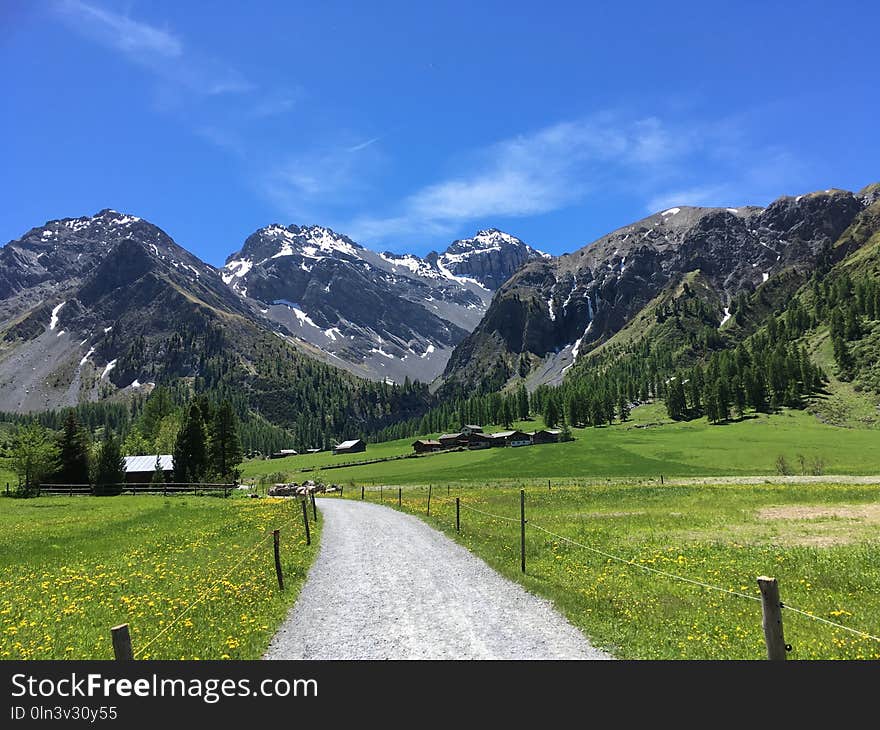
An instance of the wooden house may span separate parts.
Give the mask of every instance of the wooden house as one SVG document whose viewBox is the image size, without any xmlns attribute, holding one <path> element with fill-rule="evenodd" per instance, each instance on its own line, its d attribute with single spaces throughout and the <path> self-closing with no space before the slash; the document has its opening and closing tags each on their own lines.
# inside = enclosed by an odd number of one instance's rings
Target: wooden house
<svg viewBox="0 0 880 730">
<path fill-rule="evenodd" d="M 442 450 L 443 446 L 439 440 L 425 439 L 418 439 L 411 444 L 415 453 L 430 453 Z"/>
<path fill-rule="evenodd" d="M 539 445 L 537 444 L 556 443 L 560 441 L 561 429 L 545 429 L 537 431 L 530 434 L 532 444 Z"/>
<path fill-rule="evenodd" d="M 365 452 L 366 448 L 366 443 L 361 439 L 354 439 L 350 440 L 344 441 L 334 447 L 332 453 L 335 455 L 349 454 Z"/>
</svg>

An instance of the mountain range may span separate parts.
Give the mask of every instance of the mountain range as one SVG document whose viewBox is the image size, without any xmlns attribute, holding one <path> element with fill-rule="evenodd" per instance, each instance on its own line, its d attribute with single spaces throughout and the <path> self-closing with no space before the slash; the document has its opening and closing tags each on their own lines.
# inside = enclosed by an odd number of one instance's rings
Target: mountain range
<svg viewBox="0 0 880 730">
<path fill-rule="evenodd" d="M 697 276 L 717 328 L 726 325 L 734 298 L 795 278 L 800 281 L 868 208 L 877 205 L 879 185 L 855 193 L 834 189 L 780 198 L 766 207 L 714 208 L 672 207 L 619 229 L 571 253 L 553 258 L 502 230 L 488 229 L 424 256 L 373 251 L 324 226 L 269 225 L 254 232 L 219 270 L 189 253 L 162 230 L 139 217 L 107 209 L 93 216 L 50 221 L 0 248 L 0 411 L 31 412 L 145 392 L 156 384 L 195 383 L 239 393 L 245 407 L 260 418 L 289 427 L 305 418 L 320 418 L 322 433 L 343 433 L 348 419 L 377 427 L 416 414 L 433 398 L 496 390 L 522 383 L 529 388 L 560 382 L 574 362 L 618 339 L 663 292 Z M 433 382 L 434 397 L 419 388 L 393 388 L 390 383 Z"/>
</svg>

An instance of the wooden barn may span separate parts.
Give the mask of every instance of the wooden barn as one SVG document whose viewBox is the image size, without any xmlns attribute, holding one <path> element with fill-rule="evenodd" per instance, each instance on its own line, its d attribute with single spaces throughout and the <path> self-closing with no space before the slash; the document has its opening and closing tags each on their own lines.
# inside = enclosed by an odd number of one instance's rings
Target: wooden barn
<svg viewBox="0 0 880 730">
<path fill-rule="evenodd" d="M 157 455 L 138 455 L 124 457 L 125 482 L 131 484 L 149 484 L 152 480 L 153 474 L 155 470 Z M 173 455 L 159 455 L 159 460 L 166 482 L 171 481 L 173 473 Z"/>
<path fill-rule="evenodd" d="M 524 432 L 517 430 L 497 432 L 491 436 L 493 446 L 510 446 L 512 447 L 527 446 L 532 444 L 532 440 L 530 435 Z"/>
<path fill-rule="evenodd" d="M 332 451 L 333 455 L 351 454 L 365 452 L 366 448 L 366 443 L 361 439 L 354 439 L 350 440 L 344 441 L 334 447 Z"/>
<path fill-rule="evenodd" d="M 465 436 L 466 440 L 467 449 L 480 449 L 492 447 L 492 441 L 491 437 L 481 433 L 470 433 Z"/>
<path fill-rule="evenodd" d="M 282 449 L 278 451 L 271 454 L 270 458 L 274 459 L 287 457 L 288 456 L 294 456 L 299 455 L 297 451 L 293 449 Z"/>
<path fill-rule="evenodd" d="M 531 434 L 531 442 L 536 445 L 540 444 L 553 443 L 559 442 L 561 433 L 561 429 L 545 429 L 536 431 Z"/>
<path fill-rule="evenodd" d="M 472 424 L 465 424 L 462 429 L 462 433 L 466 435 L 475 434 L 483 434 L 483 429 L 481 426 Z"/>
<path fill-rule="evenodd" d="M 411 444 L 415 453 L 430 453 L 442 450 L 443 446 L 439 440 L 425 439 L 418 439 Z"/>
<path fill-rule="evenodd" d="M 438 439 L 443 449 L 453 448 L 459 445 L 465 445 L 465 440 L 463 434 L 459 432 L 460 433 L 451 433 L 443 434 L 438 437 Z"/>
</svg>

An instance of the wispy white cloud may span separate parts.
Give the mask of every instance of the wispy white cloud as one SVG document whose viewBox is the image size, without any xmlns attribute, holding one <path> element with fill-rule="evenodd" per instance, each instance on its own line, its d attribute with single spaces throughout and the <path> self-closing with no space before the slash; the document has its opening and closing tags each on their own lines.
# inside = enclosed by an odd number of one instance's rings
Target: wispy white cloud
<svg viewBox="0 0 880 730">
<path fill-rule="evenodd" d="M 362 142 L 346 148 L 346 152 L 356 152 L 364 149 L 380 141 L 381 137 L 373 137 Z"/>
<path fill-rule="evenodd" d="M 313 223 L 326 222 L 336 225 L 343 208 L 357 205 L 368 188 L 369 170 L 375 169 L 382 159 L 382 153 L 373 145 L 354 145 L 358 150 L 336 144 L 290 156 L 281 162 L 258 170 L 256 184 L 286 216 L 295 221 Z"/>
<path fill-rule="evenodd" d="M 423 186 L 391 206 L 388 215 L 355 215 L 344 227 L 355 238 L 368 242 L 394 237 L 455 233 L 470 221 L 533 216 L 588 203 L 592 197 L 610 194 L 641 198 L 649 212 L 682 204 L 700 205 L 750 202 L 768 195 L 797 177 L 797 160 L 791 154 L 749 143 L 745 129 L 727 120 L 720 122 L 670 122 L 655 117 L 629 118 L 610 111 L 579 120 L 562 122 L 504 140 L 470 154 L 466 171 Z"/>
<path fill-rule="evenodd" d="M 88 35 L 140 62 L 146 56 L 158 56 L 171 59 L 179 58 L 183 53 L 183 44 L 173 33 L 166 29 L 161 29 L 133 19 L 78 0 L 63 0 L 57 4 L 59 11 L 68 17 L 72 25 L 84 35 Z"/>
<path fill-rule="evenodd" d="M 165 99 L 177 99 L 193 94 L 207 97 L 246 92 L 256 88 L 241 73 L 223 63 L 188 48 L 182 39 L 170 29 L 162 28 L 83 0 L 58 0 L 55 6 L 58 16 L 75 32 L 119 54 L 150 72 L 169 88 L 161 88 L 158 93 Z"/>
<path fill-rule="evenodd" d="M 455 229 L 465 222 L 482 218 L 522 217 L 547 213 L 576 203 L 620 174 L 632 175 L 635 170 L 650 168 L 655 175 L 687 152 L 687 144 L 658 119 L 649 118 L 627 121 L 609 113 L 582 120 L 563 122 L 498 142 L 472 154 L 468 172 L 429 184 L 409 195 L 398 204 L 398 210 L 386 217 L 358 216 L 348 225 L 353 234 L 366 240 L 401 234 L 421 234 Z"/>
</svg>

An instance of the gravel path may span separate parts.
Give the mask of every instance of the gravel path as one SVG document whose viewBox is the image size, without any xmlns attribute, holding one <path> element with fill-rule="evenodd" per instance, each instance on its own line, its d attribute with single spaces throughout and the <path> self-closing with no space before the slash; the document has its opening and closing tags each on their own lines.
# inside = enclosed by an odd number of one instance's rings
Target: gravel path
<svg viewBox="0 0 880 730">
<path fill-rule="evenodd" d="M 354 501 L 325 498 L 318 501 L 324 521 L 320 551 L 296 604 L 267 649 L 265 659 L 612 659 L 595 648 L 547 602 L 499 575 L 467 550 L 413 516 L 378 505 Z"/>
</svg>

